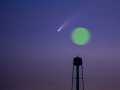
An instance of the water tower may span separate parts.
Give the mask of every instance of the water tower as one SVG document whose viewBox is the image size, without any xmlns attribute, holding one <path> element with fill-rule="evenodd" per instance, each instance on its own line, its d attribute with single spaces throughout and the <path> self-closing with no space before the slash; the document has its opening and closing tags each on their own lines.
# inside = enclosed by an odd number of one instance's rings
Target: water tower
<svg viewBox="0 0 120 90">
<path fill-rule="evenodd" d="M 71 90 L 73 90 L 73 80 L 75 79 L 76 81 L 76 90 L 79 90 L 79 80 L 83 81 L 82 82 L 82 90 L 84 90 L 84 84 L 83 71 L 83 67 L 82 63 L 83 65 L 82 59 L 83 58 L 81 58 L 77 56 L 77 58 L 76 56 L 73 60 L 73 64 L 72 77 L 72 85 Z M 76 76 L 74 79 L 74 67 L 75 65 L 76 69 L 75 76 Z M 79 69 L 81 69 L 81 78 L 79 75 Z M 79 68 L 80 67 L 82 68 Z"/>
</svg>

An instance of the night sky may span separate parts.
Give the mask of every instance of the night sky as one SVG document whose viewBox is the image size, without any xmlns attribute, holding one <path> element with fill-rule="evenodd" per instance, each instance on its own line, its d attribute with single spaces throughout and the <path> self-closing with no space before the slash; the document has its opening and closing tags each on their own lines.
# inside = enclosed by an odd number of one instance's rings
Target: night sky
<svg viewBox="0 0 120 90">
<path fill-rule="evenodd" d="M 71 85 L 72 67 L 73 58 L 77 56 L 82 57 L 83 61 L 84 72 L 85 90 L 120 90 L 120 0 L 0 0 L 0 90 L 70 90 Z M 71 37 L 71 33 L 75 27 L 83 27 L 88 29 L 90 33 L 91 38 L 88 44 L 81 46 L 76 45 L 72 42 Z M 68 22 L 60 32 L 56 32 L 63 23 Z"/>
</svg>

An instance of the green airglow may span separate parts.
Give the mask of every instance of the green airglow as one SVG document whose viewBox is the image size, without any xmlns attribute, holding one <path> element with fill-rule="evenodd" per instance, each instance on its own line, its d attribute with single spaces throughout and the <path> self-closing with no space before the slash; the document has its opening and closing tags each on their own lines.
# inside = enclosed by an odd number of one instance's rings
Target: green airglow
<svg viewBox="0 0 120 90">
<path fill-rule="evenodd" d="M 88 43 L 90 39 L 90 33 L 89 32 L 86 28 L 80 27 L 76 28 L 75 28 L 72 33 L 71 36 L 72 41 L 76 44 L 79 45 L 84 45 Z"/>
</svg>

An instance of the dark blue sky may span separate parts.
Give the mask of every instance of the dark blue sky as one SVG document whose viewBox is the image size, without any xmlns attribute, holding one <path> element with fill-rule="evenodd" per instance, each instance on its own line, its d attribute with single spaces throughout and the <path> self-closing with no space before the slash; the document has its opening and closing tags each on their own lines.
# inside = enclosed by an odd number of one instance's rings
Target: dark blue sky
<svg viewBox="0 0 120 90">
<path fill-rule="evenodd" d="M 119 90 L 120 88 L 120 54 L 120 22 L 120 0 L 1 0 L 0 3 L 0 47 L 0 76 L 1 90 L 69 90 L 71 85 L 72 60 L 77 54 L 83 58 L 84 70 L 85 86 L 85 90 Z M 78 46 L 74 44 L 71 40 L 70 36 L 72 31 L 75 27 L 84 27 L 88 29 L 91 35 L 91 40 L 87 45 L 83 46 Z M 69 23 L 64 27 L 62 31 L 58 33 L 57 30 L 66 20 Z"/>
</svg>

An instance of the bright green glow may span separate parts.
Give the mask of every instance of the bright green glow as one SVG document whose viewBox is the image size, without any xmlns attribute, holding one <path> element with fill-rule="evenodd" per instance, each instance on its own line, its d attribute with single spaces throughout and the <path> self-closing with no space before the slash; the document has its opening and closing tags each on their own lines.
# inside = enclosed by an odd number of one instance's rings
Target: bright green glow
<svg viewBox="0 0 120 90">
<path fill-rule="evenodd" d="M 86 28 L 75 28 L 72 33 L 71 36 L 73 42 L 78 45 L 84 45 L 88 43 L 90 39 L 90 34 Z"/>
</svg>

